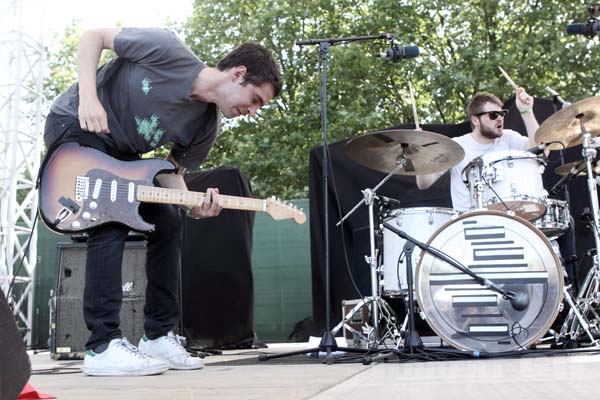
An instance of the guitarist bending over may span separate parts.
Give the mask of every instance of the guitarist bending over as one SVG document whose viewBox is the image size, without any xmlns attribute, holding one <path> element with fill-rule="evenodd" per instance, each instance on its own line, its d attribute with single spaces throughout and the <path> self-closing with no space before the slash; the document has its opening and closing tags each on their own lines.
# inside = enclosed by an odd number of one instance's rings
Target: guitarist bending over
<svg viewBox="0 0 600 400">
<path fill-rule="evenodd" d="M 226 119 L 253 114 L 280 92 L 282 86 L 279 67 L 269 51 L 260 45 L 249 43 L 242 44 L 220 60 L 216 67 L 209 67 L 197 58 L 184 43 L 168 30 L 124 28 L 89 30 L 82 35 L 78 49 L 78 81 L 54 101 L 46 123 L 44 138 L 49 156 L 59 144 L 70 142 L 97 149 L 115 158 L 126 161 L 139 159 L 140 155 L 170 142 L 172 147 L 168 158 L 179 172 L 157 176 L 160 186 L 186 190 L 182 172 L 197 168 L 207 155 L 217 135 L 220 112 Z M 84 319 L 91 334 L 87 343 L 83 371 L 89 375 L 145 375 L 161 373 L 169 369 L 196 369 L 202 367 L 202 360 L 189 356 L 172 331 L 179 317 L 177 289 L 181 247 L 182 225 L 177 205 L 145 203 L 138 208 L 142 217 L 156 227 L 147 237 L 147 279 L 144 334 L 137 348 L 122 338 L 119 316 L 122 298 L 121 268 L 125 242 L 129 229 L 124 225 L 111 223 L 89 230 L 84 297 Z M 195 218 L 213 217 L 220 213 L 222 207 L 217 188 L 210 188 L 205 199 L 191 208 L 190 215 Z M 114 50 L 118 57 L 97 69 L 102 49 Z"/>
</svg>

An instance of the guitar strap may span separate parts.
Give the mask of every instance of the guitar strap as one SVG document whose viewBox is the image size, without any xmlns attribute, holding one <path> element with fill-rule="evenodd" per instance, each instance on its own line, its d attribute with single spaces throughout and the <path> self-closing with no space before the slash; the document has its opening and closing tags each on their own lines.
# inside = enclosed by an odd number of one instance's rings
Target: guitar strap
<svg viewBox="0 0 600 400">
<path fill-rule="evenodd" d="M 61 140 L 69 130 L 69 129 L 77 119 L 74 117 L 70 117 L 71 121 L 63 126 L 63 130 L 57 138 L 52 143 L 48 148 L 45 156 L 40 165 L 37 176 L 35 189 L 39 189 L 42 173 L 51 155 L 62 142 Z M 56 118 L 57 114 L 51 112 L 47 118 Z M 65 119 L 70 116 L 63 116 Z"/>
</svg>

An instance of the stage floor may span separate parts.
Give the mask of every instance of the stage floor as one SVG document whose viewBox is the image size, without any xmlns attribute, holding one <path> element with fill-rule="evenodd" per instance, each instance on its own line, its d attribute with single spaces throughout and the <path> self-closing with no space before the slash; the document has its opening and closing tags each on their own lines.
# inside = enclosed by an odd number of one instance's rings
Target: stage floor
<svg viewBox="0 0 600 400">
<path fill-rule="evenodd" d="M 274 354 L 306 348 L 306 344 L 271 344 L 267 349 L 224 351 L 222 355 L 212 355 L 205 358 L 205 368 L 194 371 L 168 371 L 161 375 L 146 377 L 88 377 L 81 372 L 82 361 L 53 361 L 47 352 L 31 355 L 33 373 L 29 382 L 38 392 L 51 394 L 62 400 L 131 399 L 157 400 L 228 399 L 312 399 L 316 400 L 341 399 L 381 400 L 386 399 L 416 399 L 504 400 L 508 398 L 535 399 L 564 398 L 597 399 L 597 381 L 600 369 L 600 351 L 575 354 L 542 353 L 514 358 L 472 359 L 456 359 L 452 361 L 400 362 L 393 356 L 386 362 L 374 362 L 367 366 L 357 362 L 338 362 L 330 366 L 323 363 L 323 358 L 315 359 L 303 355 L 258 362 L 258 354 Z"/>
</svg>

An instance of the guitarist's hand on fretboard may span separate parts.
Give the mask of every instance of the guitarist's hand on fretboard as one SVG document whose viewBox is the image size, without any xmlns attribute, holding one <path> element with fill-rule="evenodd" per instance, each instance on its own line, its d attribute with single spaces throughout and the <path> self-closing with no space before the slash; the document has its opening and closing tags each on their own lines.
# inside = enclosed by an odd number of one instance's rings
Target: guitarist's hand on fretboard
<svg viewBox="0 0 600 400">
<path fill-rule="evenodd" d="M 223 207 L 222 200 L 219 194 L 218 188 L 208 188 L 205 197 L 201 200 L 193 207 L 191 209 L 188 215 L 191 217 L 196 219 L 214 217 L 219 215 Z"/>
</svg>

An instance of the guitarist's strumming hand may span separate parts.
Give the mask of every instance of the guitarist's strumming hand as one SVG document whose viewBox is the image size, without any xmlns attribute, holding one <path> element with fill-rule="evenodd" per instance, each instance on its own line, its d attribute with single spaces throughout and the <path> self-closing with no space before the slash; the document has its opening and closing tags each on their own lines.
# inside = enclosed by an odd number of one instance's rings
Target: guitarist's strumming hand
<svg viewBox="0 0 600 400">
<path fill-rule="evenodd" d="M 212 217 L 219 215 L 222 209 L 222 201 L 220 197 L 218 188 L 207 188 L 206 195 L 203 200 L 202 200 L 191 209 L 188 215 L 191 217 L 196 219 Z"/>
</svg>

